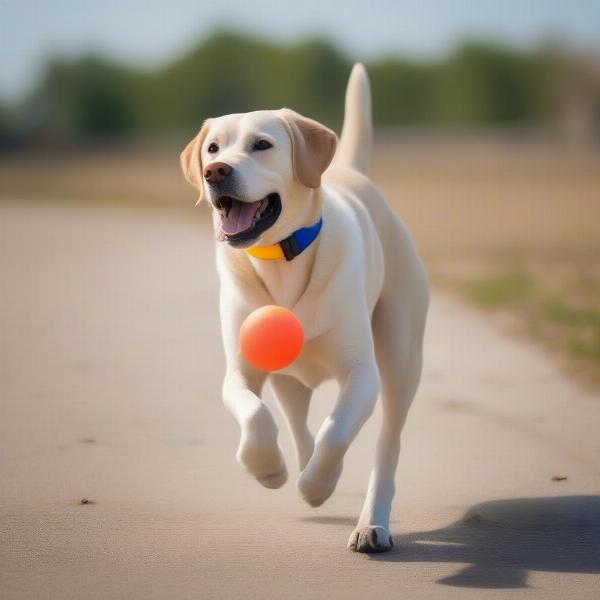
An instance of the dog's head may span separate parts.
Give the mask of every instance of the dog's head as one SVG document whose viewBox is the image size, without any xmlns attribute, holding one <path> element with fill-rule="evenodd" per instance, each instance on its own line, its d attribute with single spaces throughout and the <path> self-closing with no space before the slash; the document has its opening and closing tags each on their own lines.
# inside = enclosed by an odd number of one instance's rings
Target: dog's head
<svg viewBox="0 0 600 600">
<path fill-rule="evenodd" d="M 186 180 L 199 190 L 201 201 L 204 197 L 212 204 L 217 239 L 236 247 L 248 247 L 267 237 L 270 244 L 290 234 L 289 228 L 305 210 L 311 196 L 307 191 L 320 187 L 321 176 L 332 160 L 337 142 L 336 135 L 323 125 L 287 109 L 276 111 L 262 111 L 224 116 L 206 121 L 198 134 L 181 153 L 181 164 Z"/>
</svg>

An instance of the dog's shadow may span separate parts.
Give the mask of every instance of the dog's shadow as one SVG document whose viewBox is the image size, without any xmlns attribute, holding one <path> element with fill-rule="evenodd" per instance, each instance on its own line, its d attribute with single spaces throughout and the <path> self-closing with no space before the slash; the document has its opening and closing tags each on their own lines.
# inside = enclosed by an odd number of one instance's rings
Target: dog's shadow
<svg viewBox="0 0 600 600">
<path fill-rule="evenodd" d="M 450 576 L 437 580 L 440 584 L 459 587 L 478 588 L 526 588 L 529 571 L 600 574 L 600 496 L 563 496 L 559 497 L 529 498 L 493 501 L 479 504 L 471 508 L 462 519 L 445 528 L 432 531 L 394 536 L 395 548 L 389 553 L 368 555 L 371 560 L 402 563 L 419 562 L 459 563 L 468 565 Z M 346 524 L 346 518 L 328 518 L 331 524 Z"/>
</svg>

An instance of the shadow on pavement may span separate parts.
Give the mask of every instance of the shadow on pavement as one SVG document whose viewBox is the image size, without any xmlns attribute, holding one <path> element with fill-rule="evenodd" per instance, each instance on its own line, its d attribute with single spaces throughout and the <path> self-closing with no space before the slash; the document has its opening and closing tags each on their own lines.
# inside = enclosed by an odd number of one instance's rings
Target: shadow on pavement
<svg viewBox="0 0 600 600">
<path fill-rule="evenodd" d="M 475 588 L 526 588 L 529 571 L 600 574 L 600 496 L 564 496 L 491 501 L 473 506 L 461 520 L 445 528 L 394 537 L 395 548 L 390 553 L 370 555 L 371 560 L 408 563 L 417 562 L 463 563 L 468 565 L 452 576 L 441 579 L 436 583 L 452 586 Z"/>
</svg>

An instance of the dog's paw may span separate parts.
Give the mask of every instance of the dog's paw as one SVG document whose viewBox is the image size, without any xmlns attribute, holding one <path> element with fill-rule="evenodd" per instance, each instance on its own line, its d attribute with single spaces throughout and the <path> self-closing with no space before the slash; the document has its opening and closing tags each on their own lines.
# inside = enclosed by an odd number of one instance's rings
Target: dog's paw
<svg viewBox="0 0 600 600">
<path fill-rule="evenodd" d="M 348 541 L 347 548 L 356 552 L 367 553 L 377 553 L 389 551 L 393 546 L 393 540 L 388 530 L 380 526 L 366 526 L 352 532 Z"/>
<path fill-rule="evenodd" d="M 313 507 L 317 507 L 323 504 L 331 495 L 334 491 L 342 471 L 342 464 L 340 463 L 334 468 L 332 472 L 326 474 L 317 472 L 313 469 L 311 469 L 310 461 L 308 467 L 300 473 L 297 482 L 297 486 L 303 499 Z"/>
<path fill-rule="evenodd" d="M 263 475 L 257 475 L 255 476 L 258 482 L 265 487 L 271 489 L 275 489 L 279 488 L 284 485 L 287 480 L 288 476 L 287 468 L 284 463 L 282 467 L 279 471 Z"/>
<path fill-rule="evenodd" d="M 287 470 L 283 456 L 277 442 L 277 428 L 272 416 L 266 407 L 262 406 L 246 419 L 242 426 L 242 434 L 236 457 L 238 462 L 265 487 L 272 489 L 281 487 L 287 480 Z"/>
<path fill-rule="evenodd" d="M 265 487 L 272 489 L 280 488 L 287 480 L 287 470 L 282 453 L 275 439 L 267 443 L 258 436 L 244 436 L 239 446 L 236 457 L 239 463 Z"/>
<path fill-rule="evenodd" d="M 272 489 L 280 488 L 287 480 L 288 474 L 282 453 L 277 444 L 267 446 L 255 443 L 249 440 L 245 440 L 240 444 L 236 457 L 239 463 L 265 487 Z"/>
</svg>

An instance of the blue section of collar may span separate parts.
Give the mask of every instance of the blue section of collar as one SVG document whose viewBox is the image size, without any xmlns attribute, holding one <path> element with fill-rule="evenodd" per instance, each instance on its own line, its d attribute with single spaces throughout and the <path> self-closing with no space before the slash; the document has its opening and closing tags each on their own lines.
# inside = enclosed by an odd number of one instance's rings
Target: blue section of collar
<svg viewBox="0 0 600 600">
<path fill-rule="evenodd" d="M 301 253 L 313 243 L 318 236 L 321 229 L 322 228 L 323 218 L 321 217 L 318 222 L 311 226 L 299 229 L 286 239 L 281 241 L 280 244 L 286 258 L 289 262 L 291 260 Z"/>
<path fill-rule="evenodd" d="M 302 228 L 294 232 L 293 236 L 300 251 L 301 252 L 311 245 L 318 235 L 321 229 L 323 221 L 322 216 L 317 223 L 309 227 Z"/>
</svg>

